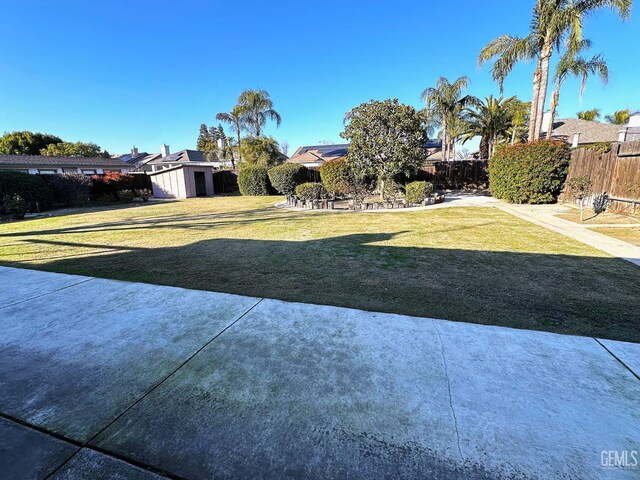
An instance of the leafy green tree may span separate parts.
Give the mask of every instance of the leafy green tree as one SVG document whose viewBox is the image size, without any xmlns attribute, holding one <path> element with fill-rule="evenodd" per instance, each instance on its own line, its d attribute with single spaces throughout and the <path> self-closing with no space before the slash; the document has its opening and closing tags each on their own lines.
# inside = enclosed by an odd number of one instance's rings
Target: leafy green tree
<svg viewBox="0 0 640 480">
<path fill-rule="evenodd" d="M 268 92 L 264 90 L 253 90 L 249 89 L 242 92 L 238 98 L 237 106 L 242 114 L 244 124 L 248 129 L 250 133 L 256 137 L 260 137 L 263 130 L 266 124 L 267 120 L 275 121 L 278 127 L 281 122 L 281 116 L 273 107 L 273 103 Z"/>
<path fill-rule="evenodd" d="M 595 108 L 590 110 L 582 111 L 577 112 L 577 118 L 582 120 L 593 121 L 597 120 L 601 116 L 600 109 Z"/>
<path fill-rule="evenodd" d="M 36 133 L 28 131 L 13 131 L 15 132 L 5 133 L 0 139 L 0 154 L 21 155 L 40 155 L 40 151 L 45 148 L 50 144 L 54 144 L 62 142 L 60 138 L 51 134 Z"/>
<path fill-rule="evenodd" d="M 542 126 L 548 85 L 550 60 L 554 52 L 559 50 L 565 40 L 572 50 L 582 41 L 582 28 L 583 18 L 595 10 L 607 7 L 617 9 L 621 18 L 625 20 L 630 16 L 632 0 L 535 0 L 529 33 L 526 37 L 503 35 L 495 39 L 483 48 L 479 56 L 479 64 L 496 58 L 492 68 L 492 76 L 499 84 L 502 92 L 503 82 L 518 61 L 536 59 L 536 67 L 533 78 L 533 90 L 530 115 L 529 140 L 532 141 L 540 137 Z"/>
<path fill-rule="evenodd" d="M 54 144 L 50 144 L 45 148 L 40 151 L 40 155 L 51 156 L 80 157 L 99 157 L 99 156 L 107 158 L 111 155 L 105 150 L 104 152 L 96 143 L 70 142 L 61 142 Z"/>
<path fill-rule="evenodd" d="M 242 145 L 241 132 L 245 126 L 245 122 L 242 109 L 237 105 L 229 112 L 221 112 L 215 115 L 216 120 L 226 123 L 230 124 L 234 128 L 236 135 L 236 141 L 238 146 Z M 235 168 L 235 160 L 232 154 L 232 168 L 236 169 Z M 242 161 L 242 151 L 239 154 L 239 160 Z"/>
<path fill-rule="evenodd" d="M 346 162 L 362 184 L 367 177 L 377 177 L 380 194 L 384 196 L 385 183 L 400 175 L 408 176 L 422 166 L 428 155 L 424 146 L 428 138 L 423 127 L 423 116 L 411 106 L 400 104 L 397 99 L 381 101 L 374 100 L 362 104 L 350 111 L 345 129 L 341 136 L 350 142 Z"/>
<path fill-rule="evenodd" d="M 508 139 L 508 133 L 513 121 L 514 115 L 521 103 L 515 96 L 510 97 L 506 99 L 502 97 L 495 98 L 491 95 L 481 102 L 474 109 L 469 111 L 466 117 L 466 127 L 465 134 L 462 138 L 463 143 L 477 136 L 481 137 L 481 146 L 486 146 L 486 152 L 481 148 L 480 156 L 483 158 L 491 159 L 495 146 L 499 141 Z"/>
<path fill-rule="evenodd" d="M 619 125 L 624 125 L 628 124 L 631 116 L 635 113 L 630 109 L 625 109 L 623 110 L 619 110 L 610 115 L 606 115 L 605 118 L 606 121 L 612 124 Z"/>
<path fill-rule="evenodd" d="M 247 165 L 256 166 L 272 167 L 280 164 L 287 158 L 280 152 L 278 143 L 273 137 L 265 136 L 255 137 L 252 136 L 243 138 L 239 149 L 240 151 L 243 163 Z"/>
<path fill-rule="evenodd" d="M 469 81 L 468 77 L 461 77 L 450 83 L 446 77 L 440 77 L 435 87 L 429 87 L 422 92 L 421 98 L 425 103 L 426 124 L 428 129 L 436 125 L 440 127 L 443 150 L 443 157 L 446 161 L 454 155 L 456 133 L 462 133 L 459 127 L 464 113 L 467 108 L 478 103 L 478 98 L 468 95 L 463 95 L 464 90 L 468 87 Z"/>
<path fill-rule="evenodd" d="M 565 52 L 558 63 L 554 77 L 555 85 L 555 89 L 551 99 L 549 122 L 547 126 L 547 139 L 551 138 L 557 107 L 559 103 L 560 90 L 564 81 L 571 76 L 575 76 L 581 78 L 580 97 L 581 99 L 589 75 L 598 75 L 604 85 L 608 80 L 608 67 L 601 55 L 596 55 L 589 59 L 580 56 L 580 53 L 590 47 L 591 42 L 585 39 L 581 41 L 577 49 L 570 49 Z"/>
</svg>

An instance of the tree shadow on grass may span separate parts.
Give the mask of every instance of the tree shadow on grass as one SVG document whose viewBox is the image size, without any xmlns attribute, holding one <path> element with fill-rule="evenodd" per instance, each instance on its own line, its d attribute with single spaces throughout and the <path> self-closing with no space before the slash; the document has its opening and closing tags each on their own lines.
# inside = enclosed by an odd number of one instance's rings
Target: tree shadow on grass
<svg viewBox="0 0 640 480">
<path fill-rule="evenodd" d="M 84 249 L 75 257 L 67 249 L 63 258 L 51 258 L 40 264 L 0 261 L 1 265 L 42 269 L 52 271 L 296 301 L 479 323 L 640 342 L 640 268 L 614 258 L 392 246 L 379 244 L 394 238 L 391 233 L 348 235 L 325 239 L 292 242 L 222 238 L 201 241 L 179 247 L 161 248 L 141 248 L 26 239 L 25 243 L 46 244 Z"/>
<path fill-rule="evenodd" d="M 181 215 L 173 213 L 161 216 L 132 219 L 125 218 L 117 221 L 96 223 L 33 231 L 20 231 L 5 233 L 0 233 L 0 238 L 5 237 L 40 236 L 111 231 L 140 231 L 162 229 L 162 228 L 173 229 L 179 228 L 193 230 L 204 230 L 231 225 L 238 226 L 285 220 L 295 220 L 299 218 L 284 211 L 279 211 L 260 208 L 255 209 L 224 212 L 213 212 L 209 214 L 187 214 Z"/>
</svg>

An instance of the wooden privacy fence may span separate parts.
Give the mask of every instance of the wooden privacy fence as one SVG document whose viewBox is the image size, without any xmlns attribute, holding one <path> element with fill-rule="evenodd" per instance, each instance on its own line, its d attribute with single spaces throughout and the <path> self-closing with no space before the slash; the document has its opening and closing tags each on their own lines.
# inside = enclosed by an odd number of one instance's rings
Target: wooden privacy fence
<svg viewBox="0 0 640 480">
<path fill-rule="evenodd" d="M 214 193 L 217 194 L 228 194 L 235 193 L 239 192 L 239 189 L 237 179 L 237 170 L 223 170 L 221 171 L 217 171 L 213 173 Z"/>
<path fill-rule="evenodd" d="M 144 172 L 132 172 L 128 173 L 133 177 L 133 188 L 137 190 L 141 189 L 145 189 L 152 190 L 152 185 L 151 178 Z"/>
<path fill-rule="evenodd" d="M 489 181 L 487 168 L 488 164 L 488 160 L 463 160 L 461 161 L 449 161 L 445 162 L 437 161 L 429 161 L 425 163 L 422 169 L 421 179 L 432 182 L 436 188 L 449 189 L 484 189 L 488 188 Z"/>
<path fill-rule="evenodd" d="M 579 148 L 573 151 L 567 181 L 573 178 L 587 176 L 592 182 L 591 196 L 585 201 L 590 205 L 594 196 L 605 193 L 612 199 L 610 207 L 611 211 L 632 213 L 640 211 L 640 141 L 615 144 L 609 153 L 601 153 L 595 150 Z M 575 201 L 576 199 L 569 188 L 566 186 L 560 197 L 561 201 Z"/>
</svg>

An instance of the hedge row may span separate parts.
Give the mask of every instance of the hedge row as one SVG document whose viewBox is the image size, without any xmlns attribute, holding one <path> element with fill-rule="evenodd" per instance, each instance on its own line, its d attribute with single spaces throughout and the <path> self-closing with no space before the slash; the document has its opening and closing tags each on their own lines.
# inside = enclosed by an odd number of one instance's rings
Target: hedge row
<svg viewBox="0 0 640 480">
<path fill-rule="evenodd" d="M 90 178 L 84 175 L 75 173 L 68 173 L 48 175 L 37 175 L 16 171 L 0 170 L 0 214 L 8 213 L 2 204 L 2 199 L 17 195 L 24 201 L 26 212 L 33 212 L 49 210 L 55 205 L 69 207 L 81 205 L 87 203 L 92 195 L 99 198 L 111 201 L 119 200 L 126 201 L 129 197 L 128 192 L 132 191 L 133 176 L 117 172 L 108 172 L 104 175 L 95 175 Z"/>
<path fill-rule="evenodd" d="M 499 145 L 489 163 L 489 173 L 490 189 L 495 197 L 506 200 L 512 203 L 529 203 L 533 204 L 554 202 L 559 194 L 565 181 L 571 157 L 571 150 L 568 145 L 561 142 L 550 140 L 542 140 L 536 142 L 512 145 Z"/>
<path fill-rule="evenodd" d="M 13 197 L 17 195 L 23 199 L 26 203 L 26 207 L 27 212 L 43 211 L 51 209 L 54 203 L 54 197 L 51 190 L 40 176 L 16 171 L 0 171 L 0 202 L 6 197 Z M 5 207 L 0 204 L 0 213 L 7 213 Z"/>
<path fill-rule="evenodd" d="M 245 166 L 241 167 L 238 177 L 238 186 L 242 195 L 257 196 L 269 195 L 275 192 L 285 195 L 293 195 L 297 186 L 307 181 L 309 177 L 309 170 L 302 165 L 290 163 L 286 163 L 270 168 L 262 166 Z"/>
<path fill-rule="evenodd" d="M 268 176 L 268 168 L 261 166 L 242 166 L 238 175 L 238 184 L 241 195 L 256 196 L 265 196 L 271 194 L 271 187 Z"/>
</svg>

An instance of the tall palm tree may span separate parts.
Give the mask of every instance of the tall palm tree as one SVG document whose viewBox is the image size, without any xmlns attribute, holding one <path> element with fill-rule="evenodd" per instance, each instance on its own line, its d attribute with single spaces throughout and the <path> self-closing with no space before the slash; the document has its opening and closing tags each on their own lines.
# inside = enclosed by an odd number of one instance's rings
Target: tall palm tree
<svg viewBox="0 0 640 480">
<path fill-rule="evenodd" d="M 531 141 L 539 138 L 542 127 L 548 85 L 550 60 L 554 52 L 559 50 L 565 38 L 571 48 L 576 48 L 582 40 L 582 19 L 594 10 L 606 7 L 616 8 L 621 18 L 626 20 L 629 16 L 633 0 L 536 0 L 533 11 L 529 34 L 525 37 L 506 35 L 498 37 L 484 47 L 479 56 L 479 65 L 491 59 L 496 58 L 492 71 L 493 77 L 501 86 L 515 64 L 519 61 L 537 59 L 536 67 L 533 78 L 533 89 L 530 116 L 529 139 Z"/>
<path fill-rule="evenodd" d="M 555 85 L 555 89 L 551 99 L 549 121 L 547 128 L 547 139 L 551 138 L 557 107 L 559 103 L 560 90 L 563 83 L 569 76 L 581 77 L 580 96 L 581 100 L 589 74 L 598 75 L 605 85 L 608 81 L 608 67 L 606 62 L 601 55 L 596 55 L 589 59 L 579 56 L 580 52 L 589 48 L 591 43 L 589 40 L 582 40 L 579 47 L 575 50 L 571 49 L 565 52 L 558 63 L 554 77 Z"/>
<path fill-rule="evenodd" d="M 630 109 L 626 109 L 622 110 L 616 111 L 613 114 L 605 116 L 605 120 L 611 124 L 620 125 L 624 125 L 628 124 L 631 116 L 635 113 Z"/>
<path fill-rule="evenodd" d="M 242 92 L 238 98 L 237 104 L 243 113 L 243 118 L 246 125 L 255 136 L 259 137 L 268 119 L 275 121 L 278 127 L 281 122 L 281 117 L 277 111 L 273 109 L 273 103 L 268 92 L 264 90 L 253 90 L 249 89 Z"/>
<path fill-rule="evenodd" d="M 448 160 L 455 147 L 454 131 L 456 124 L 463 115 L 466 108 L 471 106 L 477 104 L 478 100 L 475 96 L 463 95 L 464 90 L 469 86 L 469 77 L 463 76 L 450 83 L 448 79 L 444 77 L 440 77 L 437 82 L 435 87 L 426 88 L 421 95 L 421 100 L 425 102 L 426 124 L 430 127 L 436 125 L 440 127 L 444 160 Z"/>
<path fill-rule="evenodd" d="M 495 146 L 500 140 L 508 138 L 508 132 L 512 124 L 517 105 L 521 102 L 515 97 L 510 97 L 506 99 L 502 97 L 495 98 L 491 95 L 478 104 L 475 109 L 468 111 L 466 118 L 466 125 L 465 134 L 462 138 L 463 143 L 477 136 L 481 137 L 481 145 L 486 146 L 487 152 L 481 152 L 481 156 L 489 159 L 492 157 Z"/>
<path fill-rule="evenodd" d="M 582 120 L 593 121 L 597 120 L 600 116 L 600 109 L 595 108 L 590 110 L 582 111 L 577 112 L 577 118 Z"/>
<path fill-rule="evenodd" d="M 237 144 L 239 147 L 241 143 L 241 131 L 245 125 L 244 114 L 241 108 L 237 105 L 229 112 L 221 112 L 215 115 L 216 120 L 227 123 L 233 126 L 236 134 Z M 235 169 L 235 161 L 233 153 L 233 150 L 231 150 L 231 156 L 232 168 Z M 242 160 L 240 153 L 238 149 L 239 160 Z"/>
</svg>

